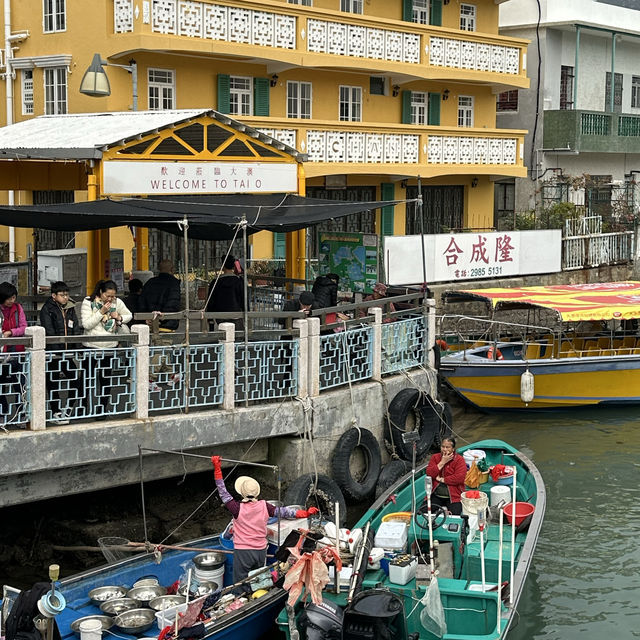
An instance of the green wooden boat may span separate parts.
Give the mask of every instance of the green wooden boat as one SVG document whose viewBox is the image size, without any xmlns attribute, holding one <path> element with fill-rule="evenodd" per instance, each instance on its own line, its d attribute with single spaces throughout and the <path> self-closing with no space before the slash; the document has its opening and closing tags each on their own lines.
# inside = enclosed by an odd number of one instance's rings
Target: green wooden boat
<svg viewBox="0 0 640 640">
<path fill-rule="evenodd" d="M 429 540 L 429 528 L 425 505 L 425 464 L 404 476 L 372 505 L 354 527 L 364 530 L 369 526 L 368 541 L 363 538 L 362 553 L 356 548 L 352 564 L 353 576 L 349 584 L 341 585 L 339 594 L 331 583 L 324 588 L 322 604 L 298 603 L 280 612 L 277 625 L 289 639 L 324 640 L 330 638 L 349 640 L 373 640 L 381 637 L 390 640 L 497 640 L 505 637 L 514 619 L 544 516 L 546 499 L 543 479 L 531 460 L 511 446 L 499 440 L 484 440 L 458 449 L 459 454 L 475 448 L 484 451 L 489 465 L 504 465 L 515 467 L 516 502 L 528 503 L 535 508 L 518 526 L 512 526 L 502 512 L 506 505 L 487 508 L 487 521 L 480 533 L 476 512 L 484 499 L 463 499 L 466 513 L 457 517 L 442 512 L 432 523 L 432 544 Z M 371 568 L 370 559 L 372 540 L 385 521 L 403 518 L 398 512 L 407 512 L 407 545 L 401 554 L 388 552 L 388 570 Z M 504 478 L 494 483 L 490 476 L 478 489 L 495 502 L 501 497 L 509 501 L 506 511 L 513 511 L 513 483 Z M 435 548 L 434 559 L 435 575 L 431 567 L 430 548 Z M 516 506 L 515 511 L 518 517 L 521 507 Z M 398 584 L 409 577 L 407 584 Z M 395 495 L 395 504 L 389 499 Z"/>
</svg>

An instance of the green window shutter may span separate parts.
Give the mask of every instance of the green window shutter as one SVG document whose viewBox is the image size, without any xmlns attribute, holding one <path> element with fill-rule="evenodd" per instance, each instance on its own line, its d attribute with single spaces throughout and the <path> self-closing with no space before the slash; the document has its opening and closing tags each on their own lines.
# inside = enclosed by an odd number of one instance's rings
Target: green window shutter
<svg viewBox="0 0 640 640">
<path fill-rule="evenodd" d="M 217 78 L 218 90 L 218 98 L 217 109 L 220 113 L 229 114 L 230 112 L 230 76 L 226 74 L 218 74 Z"/>
<path fill-rule="evenodd" d="M 441 95 L 438 93 L 431 93 L 431 91 L 428 95 L 428 125 L 440 126 L 440 115 Z"/>
<path fill-rule="evenodd" d="M 413 22 L 413 0 L 403 0 L 403 21 Z"/>
<path fill-rule="evenodd" d="M 254 78 L 254 116 L 269 116 L 269 78 Z"/>
<path fill-rule="evenodd" d="M 273 235 L 273 253 L 274 259 L 285 259 L 286 245 L 286 233 L 279 233 L 275 232 Z"/>
<path fill-rule="evenodd" d="M 442 26 L 442 0 L 431 0 L 430 15 L 430 24 L 436 26 Z"/>
<path fill-rule="evenodd" d="M 402 124 L 412 124 L 411 110 L 412 92 L 410 91 L 402 91 Z"/>
<path fill-rule="evenodd" d="M 380 224 L 381 235 L 389 236 L 394 235 L 394 206 L 390 205 L 391 206 L 382 207 L 381 212 L 381 226 Z M 394 183 L 381 183 L 381 200 L 394 200 Z"/>
</svg>

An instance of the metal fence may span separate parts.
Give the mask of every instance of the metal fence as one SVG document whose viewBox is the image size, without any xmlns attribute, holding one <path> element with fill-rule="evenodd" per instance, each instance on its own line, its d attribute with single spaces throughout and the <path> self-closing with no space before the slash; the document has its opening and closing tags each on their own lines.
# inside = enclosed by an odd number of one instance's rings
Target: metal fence
<svg viewBox="0 0 640 640">
<path fill-rule="evenodd" d="M 425 350 L 428 346 L 426 338 L 426 324 L 424 316 L 382 324 L 382 374 L 389 374 L 423 365 L 425 364 Z"/>
<path fill-rule="evenodd" d="M 30 413 L 30 354 L 26 352 L 14 352 L 12 353 L 0 353 L 0 407 L 2 411 L 0 418 L 0 428 L 5 430 L 10 426 L 23 426 L 27 423 Z"/>
<path fill-rule="evenodd" d="M 634 232 L 623 232 L 595 235 L 588 235 L 563 238 L 562 243 L 562 270 L 581 269 L 603 265 L 617 264 L 632 261 L 634 256 Z"/>
<path fill-rule="evenodd" d="M 347 330 L 320 337 L 320 391 L 359 381 L 370 379 L 372 374 L 373 331 L 370 326 Z"/>
</svg>

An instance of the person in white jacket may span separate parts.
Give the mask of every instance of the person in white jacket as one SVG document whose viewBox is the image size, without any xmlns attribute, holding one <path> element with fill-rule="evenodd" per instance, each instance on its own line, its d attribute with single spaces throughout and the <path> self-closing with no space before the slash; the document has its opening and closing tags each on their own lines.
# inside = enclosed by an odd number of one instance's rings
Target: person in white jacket
<svg viewBox="0 0 640 640">
<path fill-rule="evenodd" d="M 117 291 L 117 285 L 112 280 L 102 280 L 97 283 L 92 295 L 84 299 L 81 308 L 81 319 L 85 335 L 92 336 L 101 336 L 116 335 L 122 326 L 132 320 L 132 314 L 123 302 L 116 297 Z M 87 385 L 87 399 L 94 398 L 94 411 L 87 407 L 89 413 L 103 415 L 109 412 L 108 405 L 111 400 L 111 373 L 117 366 L 117 355 L 113 353 L 108 357 L 89 357 L 84 360 Z M 101 350 L 112 349 L 118 347 L 118 340 L 101 342 L 83 342 L 84 347 Z M 90 389 L 91 385 L 92 372 L 95 376 L 94 389 Z"/>
</svg>

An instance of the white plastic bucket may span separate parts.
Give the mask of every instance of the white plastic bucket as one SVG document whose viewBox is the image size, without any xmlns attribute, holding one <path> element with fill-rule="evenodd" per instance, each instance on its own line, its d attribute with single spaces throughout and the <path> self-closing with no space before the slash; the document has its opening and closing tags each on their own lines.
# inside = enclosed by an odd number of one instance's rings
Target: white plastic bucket
<svg viewBox="0 0 640 640">
<path fill-rule="evenodd" d="M 222 585 L 225 571 L 225 564 L 216 569 L 210 570 L 201 570 L 195 567 L 195 577 L 200 581 L 206 581 L 213 582 L 219 585 Z"/>
<path fill-rule="evenodd" d="M 479 498 L 470 498 L 466 497 L 466 492 L 461 493 L 462 513 L 471 516 L 477 516 L 478 510 L 486 509 L 488 505 L 488 498 L 487 494 L 483 492 L 479 492 Z"/>
<path fill-rule="evenodd" d="M 481 460 L 486 458 L 486 453 L 484 450 L 476 449 L 471 449 L 464 452 L 463 455 L 464 460 L 468 469 L 470 468 L 474 460 L 478 463 Z"/>
<path fill-rule="evenodd" d="M 82 620 L 79 625 L 79 628 L 81 640 L 101 640 L 102 634 L 102 625 L 100 621 L 96 619 Z"/>
<path fill-rule="evenodd" d="M 501 501 L 505 503 L 510 502 L 511 487 L 504 485 L 495 485 L 491 487 L 490 494 L 490 506 L 493 507 L 497 506 Z"/>
</svg>

